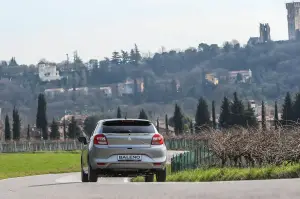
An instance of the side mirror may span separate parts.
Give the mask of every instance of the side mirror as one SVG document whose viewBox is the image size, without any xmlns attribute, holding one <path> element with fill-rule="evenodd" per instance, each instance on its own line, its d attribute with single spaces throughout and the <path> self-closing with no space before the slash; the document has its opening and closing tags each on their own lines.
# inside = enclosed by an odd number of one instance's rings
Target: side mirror
<svg viewBox="0 0 300 199">
<path fill-rule="evenodd" d="M 78 141 L 84 144 L 85 146 L 87 144 L 87 140 L 86 137 L 82 136 L 80 137 L 78 137 Z"/>
</svg>

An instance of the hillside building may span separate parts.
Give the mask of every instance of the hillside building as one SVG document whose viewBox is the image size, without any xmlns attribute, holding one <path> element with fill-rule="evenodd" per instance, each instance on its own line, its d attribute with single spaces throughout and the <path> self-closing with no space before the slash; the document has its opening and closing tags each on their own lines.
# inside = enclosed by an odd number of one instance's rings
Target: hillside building
<svg viewBox="0 0 300 199">
<path fill-rule="evenodd" d="M 288 30 L 288 36 L 289 40 L 294 40 L 299 39 L 300 23 L 300 2 L 292 2 L 290 3 L 286 3 L 287 14 Z"/>
</svg>

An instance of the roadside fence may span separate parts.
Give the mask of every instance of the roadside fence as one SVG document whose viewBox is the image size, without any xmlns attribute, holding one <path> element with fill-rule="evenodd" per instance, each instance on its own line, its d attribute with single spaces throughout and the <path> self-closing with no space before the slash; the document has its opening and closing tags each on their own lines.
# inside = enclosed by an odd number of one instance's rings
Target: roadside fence
<svg viewBox="0 0 300 199">
<path fill-rule="evenodd" d="M 14 153 L 23 152 L 46 151 L 70 151 L 79 150 L 83 149 L 84 145 L 76 140 L 69 140 L 65 141 L 57 140 L 58 141 L 52 140 L 41 140 L 39 141 L 17 141 L 19 142 L 14 141 L 2 143 L 0 141 L 0 153 Z M 192 150 L 196 148 L 205 144 L 205 142 L 196 140 L 184 139 L 168 139 L 165 141 L 168 149 L 169 150 L 184 150 L 182 151 Z"/>
</svg>

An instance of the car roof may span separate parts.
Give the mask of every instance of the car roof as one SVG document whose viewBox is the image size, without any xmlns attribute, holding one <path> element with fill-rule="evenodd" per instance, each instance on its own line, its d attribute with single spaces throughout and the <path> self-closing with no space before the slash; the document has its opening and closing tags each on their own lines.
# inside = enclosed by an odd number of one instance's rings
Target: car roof
<svg viewBox="0 0 300 199">
<path fill-rule="evenodd" d="M 116 118 L 112 119 L 103 119 L 98 121 L 98 123 L 102 122 L 111 121 L 119 121 L 126 120 L 141 121 L 147 121 L 151 123 L 153 123 L 149 120 L 144 119 L 140 119 L 126 118 Z"/>
</svg>

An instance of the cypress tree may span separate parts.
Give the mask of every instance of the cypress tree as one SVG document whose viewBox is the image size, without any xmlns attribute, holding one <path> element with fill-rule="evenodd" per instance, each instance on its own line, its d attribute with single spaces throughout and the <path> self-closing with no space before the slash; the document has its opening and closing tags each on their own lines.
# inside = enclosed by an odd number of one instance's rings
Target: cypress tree
<svg viewBox="0 0 300 199">
<path fill-rule="evenodd" d="M 96 115 L 92 115 L 94 116 L 88 116 L 84 121 L 83 128 L 85 133 L 88 137 L 92 137 L 90 136 L 92 135 L 95 128 L 96 128 L 97 124 L 100 119 L 100 117 Z"/>
<path fill-rule="evenodd" d="M 47 105 L 44 94 L 40 93 L 38 97 L 38 105 L 36 119 L 36 124 L 37 128 L 41 130 L 42 132 L 43 139 L 46 140 L 48 139 L 48 131 L 47 124 L 48 126 L 46 113 L 47 109 Z"/>
<path fill-rule="evenodd" d="M 279 123 L 278 110 L 277 101 L 275 101 L 275 105 L 274 116 L 274 122 L 275 128 L 277 131 Z"/>
<path fill-rule="evenodd" d="M 137 118 L 142 119 L 148 120 L 148 117 L 145 111 L 143 110 L 145 109 L 142 109 L 139 114 L 139 117 Z"/>
<path fill-rule="evenodd" d="M 196 110 L 195 120 L 197 129 L 196 133 L 197 132 L 199 131 L 197 130 L 203 126 L 206 126 L 210 124 L 210 114 L 208 110 L 208 106 L 205 100 L 201 97 L 198 102 L 197 111 Z"/>
<path fill-rule="evenodd" d="M 293 113 L 294 115 L 293 118 L 294 116 L 293 121 L 294 121 L 298 123 L 298 121 L 300 118 L 300 93 L 297 93 L 295 97 L 295 100 L 293 106 Z"/>
<path fill-rule="evenodd" d="M 282 119 L 281 117 L 283 124 L 288 125 L 292 123 L 290 122 L 292 122 L 294 118 L 293 115 L 294 117 L 293 109 L 293 105 L 290 94 L 291 93 L 287 92 L 284 102 L 283 106 L 282 107 Z"/>
<path fill-rule="evenodd" d="M 69 138 L 74 139 L 77 137 L 79 137 L 81 132 L 79 127 L 78 126 L 74 116 L 73 116 L 70 123 L 69 122 L 68 132 L 68 136 Z"/>
<path fill-rule="evenodd" d="M 7 115 L 6 114 L 5 121 L 5 141 L 10 141 L 11 139 L 11 132 L 9 120 L 9 116 Z"/>
<path fill-rule="evenodd" d="M 190 121 L 189 127 L 191 135 L 192 134 L 194 134 L 194 128 L 193 121 Z"/>
<path fill-rule="evenodd" d="M 229 101 L 227 97 L 224 97 L 221 107 L 221 110 L 219 120 L 219 124 L 221 128 L 226 128 L 230 127 L 231 121 L 231 116 L 230 105 Z"/>
<path fill-rule="evenodd" d="M 266 127 L 266 119 L 265 106 L 264 101 L 262 101 L 261 110 L 261 121 L 262 129 L 264 132 L 267 128 Z"/>
<path fill-rule="evenodd" d="M 121 111 L 120 107 L 118 107 L 117 112 L 117 118 L 122 118 Z"/>
<path fill-rule="evenodd" d="M 181 108 L 176 104 L 175 103 L 174 117 L 173 115 L 174 125 L 175 134 L 177 135 L 182 134 L 184 129 L 184 125 L 183 121 L 184 117 L 182 113 Z"/>
<path fill-rule="evenodd" d="M 168 119 L 168 115 L 166 113 L 165 118 L 165 126 L 166 132 L 168 135 L 169 131 Z"/>
<path fill-rule="evenodd" d="M 20 138 L 20 134 L 21 126 L 19 114 L 17 109 L 14 106 L 13 113 L 13 125 L 12 130 L 13 136 L 13 140 L 18 141 Z"/>
<path fill-rule="evenodd" d="M 215 101 L 212 101 L 212 124 L 214 129 L 216 129 L 216 120 L 215 105 Z"/>
<path fill-rule="evenodd" d="M 60 138 L 59 129 L 58 125 L 54 118 L 53 119 L 51 126 L 50 138 L 51 140 L 55 140 Z"/>
<path fill-rule="evenodd" d="M 241 100 L 239 100 L 239 99 L 236 92 L 234 92 L 234 98 L 233 102 L 231 106 L 231 123 L 232 121 L 231 125 L 233 125 L 246 126 L 245 113 L 244 106 Z"/>
<path fill-rule="evenodd" d="M 68 139 L 67 138 L 66 124 L 65 116 L 64 114 L 63 125 L 63 130 L 64 140 Z"/>
<path fill-rule="evenodd" d="M 30 140 L 30 125 L 28 123 L 27 132 L 27 138 L 25 139 Z"/>
</svg>

